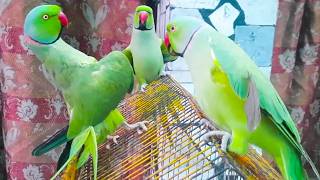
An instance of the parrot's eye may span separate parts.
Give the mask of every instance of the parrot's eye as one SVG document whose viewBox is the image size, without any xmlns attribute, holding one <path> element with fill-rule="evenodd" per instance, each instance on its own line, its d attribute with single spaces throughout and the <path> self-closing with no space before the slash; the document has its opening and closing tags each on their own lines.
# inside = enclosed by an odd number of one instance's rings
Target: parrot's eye
<svg viewBox="0 0 320 180">
<path fill-rule="evenodd" d="M 41 17 L 45 20 L 46 20 L 50 17 L 46 14 Z"/>
<path fill-rule="evenodd" d="M 170 30 L 172 31 L 170 32 L 175 32 L 176 29 L 175 26 L 171 26 Z"/>
</svg>

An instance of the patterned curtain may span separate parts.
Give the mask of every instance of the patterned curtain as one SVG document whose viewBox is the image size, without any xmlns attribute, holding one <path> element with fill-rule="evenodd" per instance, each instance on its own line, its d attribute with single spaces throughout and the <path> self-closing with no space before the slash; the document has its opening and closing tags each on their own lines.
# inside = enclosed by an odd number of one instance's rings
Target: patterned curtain
<svg viewBox="0 0 320 180">
<path fill-rule="evenodd" d="M 276 33 L 273 58 L 271 79 L 290 111 L 293 118 L 297 124 L 301 135 L 303 145 L 320 171 L 320 120 L 319 116 L 320 108 L 320 84 L 319 79 L 320 53 L 320 0 L 279 0 L 279 6 L 278 17 L 276 27 Z"/>
<path fill-rule="evenodd" d="M 65 126 L 68 121 L 66 107 L 61 96 L 57 90 L 47 81 L 42 73 L 43 70 L 39 62 L 32 53 L 22 43 L 21 39 L 23 31 L 23 24 L 25 16 L 32 8 L 38 5 L 48 3 L 61 5 L 70 21 L 70 25 L 66 28 L 62 38 L 74 47 L 88 54 L 99 58 L 112 50 L 117 50 L 122 49 L 127 46 L 130 40 L 132 18 L 135 7 L 139 4 L 139 0 L 49 0 L 45 1 L 37 0 L 0 0 L 0 55 L 2 104 L 2 125 L 6 158 L 1 155 L 0 160 L 6 159 L 6 164 L 7 178 L 17 180 L 23 179 L 32 180 L 36 180 L 48 179 L 55 171 L 57 160 L 62 149 L 56 149 L 40 157 L 32 157 L 31 152 L 34 147 L 50 136 L 59 129 Z M 6 176 L 0 168 L 0 179 Z M 0 162 L 0 167 L 4 167 L 2 162 Z M 2 142 L 1 140 L 0 147 L 2 149 Z M 4 154 L 2 150 L 0 154 Z"/>
</svg>

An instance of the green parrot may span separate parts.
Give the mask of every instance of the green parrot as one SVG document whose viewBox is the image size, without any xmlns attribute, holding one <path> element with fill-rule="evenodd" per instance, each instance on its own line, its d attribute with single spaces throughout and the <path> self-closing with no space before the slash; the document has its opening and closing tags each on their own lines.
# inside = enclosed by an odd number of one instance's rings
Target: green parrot
<svg viewBox="0 0 320 180">
<path fill-rule="evenodd" d="M 176 57 L 170 55 L 161 38 L 159 38 L 155 32 L 155 28 L 153 14 L 153 10 L 148 6 L 142 5 L 137 7 L 134 14 L 133 23 L 133 29 L 130 44 L 123 52 L 129 59 L 133 67 L 136 78 L 139 84 L 139 89 L 143 92 L 147 84 L 159 78 L 160 75 L 165 75 L 164 70 L 164 63 L 175 61 Z"/>
<path fill-rule="evenodd" d="M 122 52 L 116 51 L 110 53 L 99 61 L 75 49 L 62 40 L 60 36 L 63 29 L 68 23 L 68 19 L 64 14 L 59 6 L 53 5 L 42 5 L 32 9 L 26 16 L 24 27 L 24 42 L 32 51 L 41 62 L 48 74 L 48 78 L 62 93 L 67 106 L 70 119 L 69 125 L 58 132 L 33 150 L 32 155 L 39 156 L 63 144 L 67 143 L 58 161 L 58 171 L 53 178 L 61 172 L 71 159 L 77 155 L 79 156 L 77 167 L 82 166 L 91 154 L 93 160 L 94 176 L 95 180 L 97 177 L 97 145 L 102 143 L 107 139 L 113 139 L 116 144 L 116 136 L 110 136 L 120 125 L 124 124 L 127 129 L 137 129 L 138 133 L 147 130 L 146 121 L 139 122 L 135 124 L 128 124 L 118 109 L 117 106 L 127 93 L 132 90 L 134 81 L 134 76 L 132 67 L 128 59 Z"/>
<path fill-rule="evenodd" d="M 205 134 L 203 139 L 208 141 L 211 136 L 222 136 L 222 141 L 221 146 L 224 151 L 230 151 L 242 155 L 247 154 L 249 144 L 253 144 L 261 148 L 272 156 L 275 160 L 284 178 L 288 180 L 299 180 L 306 179 L 307 176 L 304 170 L 300 156 L 303 155 L 309 163 L 319 179 L 319 174 L 310 158 L 301 145 L 299 133 L 291 117 L 279 95 L 271 83 L 244 51 L 230 39 L 218 32 L 213 28 L 202 21 L 191 17 L 180 17 L 167 24 L 167 34 L 164 41 L 171 54 L 178 56 L 184 57 L 189 67 L 194 85 L 195 97 L 200 107 L 208 118 L 214 122 L 222 130 L 212 131 Z M 201 121 L 207 123 L 205 119 Z M 228 140 L 232 141 L 228 145 Z"/>
</svg>

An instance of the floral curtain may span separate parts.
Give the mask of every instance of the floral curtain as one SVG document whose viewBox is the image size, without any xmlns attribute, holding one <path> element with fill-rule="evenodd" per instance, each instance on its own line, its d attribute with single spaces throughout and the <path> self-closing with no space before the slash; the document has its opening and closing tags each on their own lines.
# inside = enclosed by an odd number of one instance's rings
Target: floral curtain
<svg viewBox="0 0 320 180">
<path fill-rule="evenodd" d="M 101 57 L 112 50 L 117 50 L 122 49 L 127 46 L 130 40 L 132 18 L 135 7 L 139 4 L 139 0 L 49 0 L 45 1 L 37 0 L 0 0 L 0 57 L 1 77 L 0 75 L 2 98 L 2 126 L 4 142 L 4 151 L 0 143 L 1 155 L 5 154 L 6 157 L 0 156 L 0 160 L 6 160 L 6 166 L 7 178 L 17 180 L 21 179 L 34 180 L 48 179 L 55 171 L 58 158 L 62 148 L 54 150 L 40 157 L 32 157 L 31 152 L 33 148 L 68 123 L 68 118 L 65 105 L 61 96 L 57 90 L 45 79 L 41 65 L 32 53 L 24 45 L 21 40 L 23 31 L 23 24 L 25 16 L 32 8 L 38 5 L 48 3 L 61 5 L 69 19 L 70 23 L 62 35 L 63 39 L 76 48 L 84 52 L 97 58 Z M 4 163 L 0 161 L 0 178 L 5 177 L 4 170 Z"/>
<path fill-rule="evenodd" d="M 302 143 L 305 148 L 320 171 L 320 120 L 319 116 L 320 110 L 320 84 L 319 79 L 320 53 L 320 0 L 279 0 L 279 6 L 278 17 L 276 27 L 276 35 L 274 44 L 274 48 L 271 79 L 273 83 L 288 107 L 294 120 L 296 122 L 302 137 Z M 305 166 L 310 170 L 309 166 Z"/>
</svg>

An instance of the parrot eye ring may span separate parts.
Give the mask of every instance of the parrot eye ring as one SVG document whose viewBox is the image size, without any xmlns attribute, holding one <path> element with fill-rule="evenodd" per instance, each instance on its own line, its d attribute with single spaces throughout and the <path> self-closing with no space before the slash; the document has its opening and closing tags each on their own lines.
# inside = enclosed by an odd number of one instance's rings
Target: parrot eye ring
<svg viewBox="0 0 320 180">
<path fill-rule="evenodd" d="M 171 26 L 170 30 L 172 31 L 170 32 L 175 32 L 175 26 Z"/>
<path fill-rule="evenodd" d="M 45 20 L 46 20 L 50 17 L 46 14 L 41 17 Z"/>
</svg>

